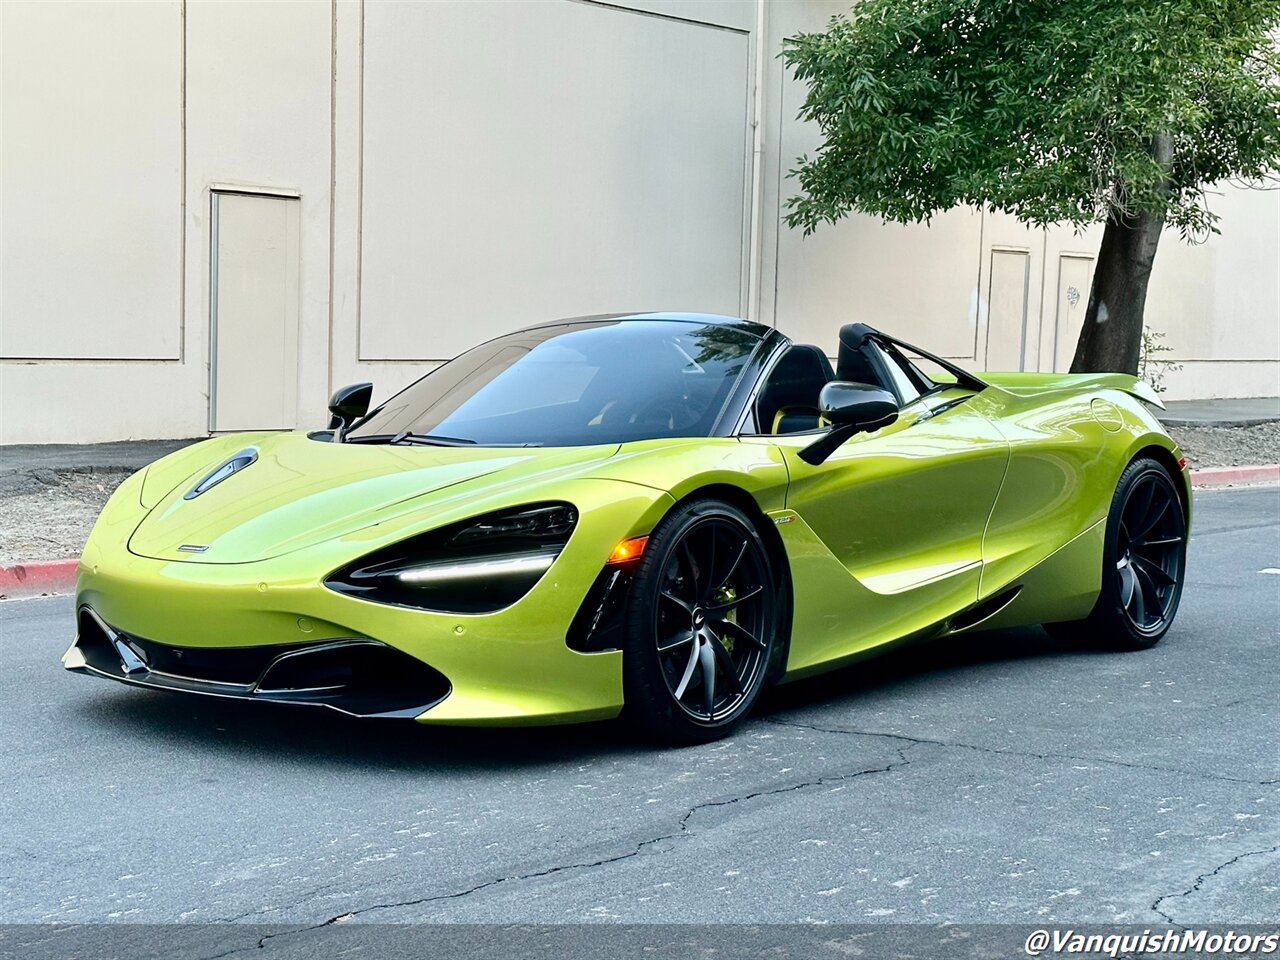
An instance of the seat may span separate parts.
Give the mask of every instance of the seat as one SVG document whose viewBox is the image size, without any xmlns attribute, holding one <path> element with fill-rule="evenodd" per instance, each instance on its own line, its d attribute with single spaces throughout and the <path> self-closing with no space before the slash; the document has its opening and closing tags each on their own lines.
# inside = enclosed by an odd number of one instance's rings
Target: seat
<svg viewBox="0 0 1280 960">
<path fill-rule="evenodd" d="M 785 353 L 771 372 L 757 400 L 756 409 L 759 432 L 778 434 L 799 432 L 816 428 L 820 425 L 819 395 L 823 387 L 834 378 L 830 362 L 819 347 L 807 344 L 793 344 Z"/>
</svg>

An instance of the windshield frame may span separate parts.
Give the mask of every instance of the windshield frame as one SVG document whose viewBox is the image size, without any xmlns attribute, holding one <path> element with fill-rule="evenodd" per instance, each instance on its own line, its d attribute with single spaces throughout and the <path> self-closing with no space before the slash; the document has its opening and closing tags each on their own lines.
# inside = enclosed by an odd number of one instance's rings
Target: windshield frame
<svg viewBox="0 0 1280 960">
<path fill-rule="evenodd" d="M 736 330 L 755 338 L 756 342 L 747 354 L 707 433 L 627 440 L 603 439 L 598 443 L 611 444 L 664 440 L 673 441 L 735 436 L 744 410 L 748 409 L 765 367 L 781 344 L 789 340 L 775 328 L 736 318 L 694 314 L 690 315 L 602 314 L 551 321 L 507 332 L 479 343 L 433 368 L 407 384 L 353 423 L 347 432 L 347 442 L 370 443 L 383 438 L 383 433 L 361 438 L 356 433 L 395 400 L 425 380 L 479 349 L 514 336 L 540 330 L 586 328 L 612 323 L 659 322 L 692 327 L 718 326 Z M 477 449 L 504 447 L 559 448 L 594 445 L 585 443 L 564 444 L 478 442 L 464 444 Z"/>
</svg>

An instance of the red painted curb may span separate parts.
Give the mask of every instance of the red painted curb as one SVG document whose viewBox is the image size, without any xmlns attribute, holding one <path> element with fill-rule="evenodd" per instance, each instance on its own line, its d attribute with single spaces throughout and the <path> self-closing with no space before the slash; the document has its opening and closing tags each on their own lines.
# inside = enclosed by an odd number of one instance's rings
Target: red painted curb
<svg viewBox="0 0 1280 960">
<path fill-rule="evenodd" d="M 74 559 L 65 560 L 14 564 L 9 566 L 0 565 L 0 599 L 15 599 L 71 592 L 75 586 L 78 561 Z"/>
<path fill-rule="evenodd" d="M 1227 486 L 1240 484 L 1271 483 L 1280 482 L 1280 464 L 1270 464 L 1196 470 L 1191 471 L 1192 485 L 1198 487 L 1208 487 Z"/>
</svg>

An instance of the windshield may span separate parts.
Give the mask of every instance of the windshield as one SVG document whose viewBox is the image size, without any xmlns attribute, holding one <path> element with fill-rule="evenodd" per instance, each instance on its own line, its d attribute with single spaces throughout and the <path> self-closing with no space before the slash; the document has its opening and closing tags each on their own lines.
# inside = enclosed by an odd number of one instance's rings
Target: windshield
<svg viewBox="0 0 1280 960">
<path fill-rule="evenodd" d="M 455 442 L 500 445 L 572 446 L 668 437 L 710 436 L 760 338 L 736 327 L 679 321 L 605 320 L 545 327 L 515 333 L 478 346 L 423 377 L 387 401 L 347 436 L 353 442 L 387 441 L 405 432 Z"/>
</svg>

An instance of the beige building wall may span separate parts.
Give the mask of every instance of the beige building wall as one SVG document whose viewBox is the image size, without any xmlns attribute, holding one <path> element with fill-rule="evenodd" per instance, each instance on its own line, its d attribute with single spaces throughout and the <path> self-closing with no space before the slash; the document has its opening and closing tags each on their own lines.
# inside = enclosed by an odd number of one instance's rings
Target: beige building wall
<svg viewBox="0 0 1280 960">
<path fill-rule="evenodd" d="M 745 314 L 832 349 L 839 324 L 862 319 L 980 368 L 1065 369 L 1084 310 L 1099 231 L 1032 230 L 1005 216 L 961 209 L 909 228 L 855 216 L 806 238 L 779 225 L 794 158 L 815 145 L 816 131 L 793 120 L 804 93 L 775 58 L 783 37 L 823 26 L 846 2 L 729 0 L 338 2 L 0 3 L 3 68 L 0 285 L 0 443 L 194 436 L 251 421 L 256 404 L 302 426 L 323 425 L 327 393 L 344 382 L 373 379 L 378 398 L 479 340 L 540 320 L 581 313 L 667 309 Z M 1223 232 L 1194 247 L 1166 235 L 1153 277 L 1148 315 L 1185 368 L 1168 378 L 1170 398 L 1280 394 L 1280 193 L 1227 188 L 1212 198 Z M 236 198 L 234 234 L 216 238 L 214 196 Z"/>
</svg>

